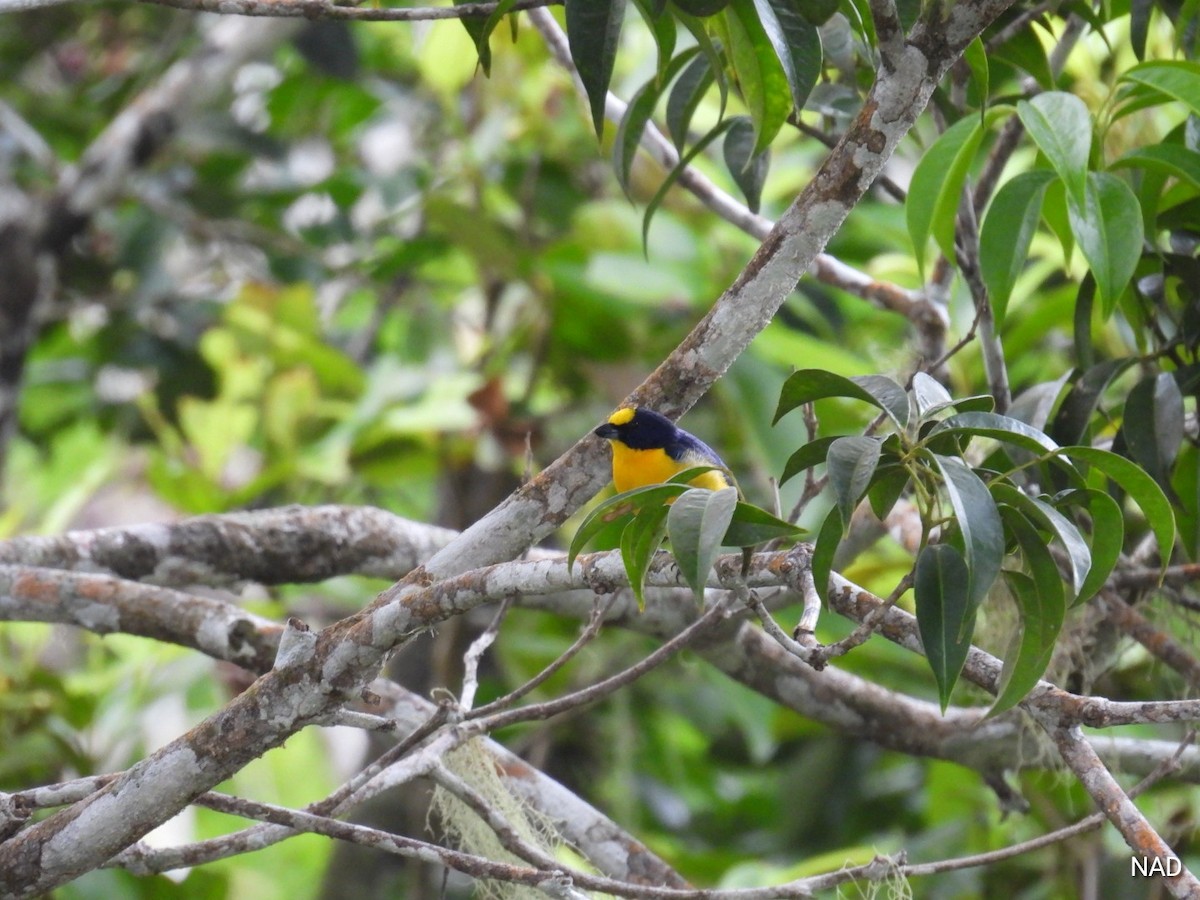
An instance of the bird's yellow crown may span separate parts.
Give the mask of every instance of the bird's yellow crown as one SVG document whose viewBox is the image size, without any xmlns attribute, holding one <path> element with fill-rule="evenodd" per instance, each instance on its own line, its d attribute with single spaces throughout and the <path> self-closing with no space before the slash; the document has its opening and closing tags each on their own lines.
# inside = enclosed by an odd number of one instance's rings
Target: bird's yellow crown
<svg viewBox="0 0 1200 900">
<path fill-rule="evenodd" d="M 620 426 L 629 422 L 635 417 L 636 409 L 627 407 L 616 410 L 608 419 L 608 423 L 614 426 Z"/>
</svg>

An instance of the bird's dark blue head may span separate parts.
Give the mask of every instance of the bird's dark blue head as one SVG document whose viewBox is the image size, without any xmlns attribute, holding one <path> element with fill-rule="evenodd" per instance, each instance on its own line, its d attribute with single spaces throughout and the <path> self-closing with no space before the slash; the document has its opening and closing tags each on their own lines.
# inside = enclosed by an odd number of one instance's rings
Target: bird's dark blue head
<svg viewBox="0 0 1200 900">
<path fill-rule="evenodd" d="M 674 445 L 679 438 L 680 432 L 671 420 L 656 412 L 645 407 L 630 408 L 626 407 L 615 411 L 606 423 L 595 429 L 594 434 L 605 439 L 618 440 L 632 449 L 644 450 L 669 447 Z"/>
</svg>

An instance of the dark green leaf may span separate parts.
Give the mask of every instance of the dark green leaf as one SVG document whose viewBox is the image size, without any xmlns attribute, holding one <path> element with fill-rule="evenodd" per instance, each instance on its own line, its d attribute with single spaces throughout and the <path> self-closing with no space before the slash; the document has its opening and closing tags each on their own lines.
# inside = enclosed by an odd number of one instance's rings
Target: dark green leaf
<svg viewBox="0 0 1200 900">
<path fill-rule="evenodd" d="M 784 538 L 797 538 L 805 533 L 805 529 L 787 522 L 758 507 L 739 501 L 734 511 L 733 517 L 721 542 L 724 546 L 739 547 L 752 547 L 773 540 Z"/>
<path fill-rule="evenodd" d="M 983 129 L 978 118 L 968 116 L 960 120 L 945 131 L 920 159 L 913 173 L 905 206 L 907 226 L 914 248 L 919 268 L 922 272 L 928 238 L 932 235 L 942 254 L 949 260 L 955 260 L 955 219 L 968 171 L 982 140 Z"/>
<path fill-rule="evenodd" d="M 996 700 L 988 714 L 995 716 L 1015 706 L 1038 682 L 1049 664 L 1057 638 L 1061 630 L 1061 583 L 1056 598 L 1052 588 L 1048 597 L 1042 594 L 1037 580 L 1023 573 L 1005 571 L 1006 585 L 1018 608 L 1020 618 L 1010 648 L 1005 657 Z"/>
<path fill-rule="evenodd" d="M 698 52 L 697 48 L 693 47 L 682 52 L 670 62 L 665 70 L 649 80 L 638 90 L 630 101 L 618 129 L 613 148 L 613 162 L 618 181 L 625 192 L 629 192 L 629 179 L 634 157 L 646 126 L 657 104 L 663 89 Z"/>
<path fill-rule="evenodd" d="M 703 18 L 714 15 L 724 9 L 728 4 L 729 0 L 673 0 L 673 4 L 679 9 L 690 15 Z"/>
<path fill-rule="evenodd" d="M 1182 395 L 1172 374 L 1162 372 L 1141 380 L 1131 390 L 1125 404 L 1122 431 L 1131 456 L 1161 485 L 1165 484 L 1184 437 L 1184 404 Z"/>
<path fill-rule="evenodd" d="M 1085 181 L 1092 138 L 1092 126 L 1090 114 L 1082 100 L 1070 93 L 1049 91 L 1036 96 L 1031 100 L 1018 102 L 1017 109 L 1022 123 L 1067 187 L 1069 196 L 1082 205 L 1084 198 Z"/>
<path fill-rule="evenodd" d="M 698 105 L 713 82 L 714 78 L 711 62 L 707 56 L 701 55 L 691 61 L 676 81 L 668 98 L 666 113 L 666 119 L 669 133 L 677 149 L 681 152 L 686 141 L 691 120 Z"/>
<path fill-rule="evenodd" d="M 821 41 L 817 27 L 806 20 L 795 0 L 764 0 L 758 4 L 761 12 L 764 1 L 768 4 L 778 24 L 781 40 L 776 46 L 790 88 L 793 107 L 797 113 L 803 109 L 809 95 L 821 76 L 823 61 Z"/>
<path fill-rule="evenodd" d="M 901 497 L 911 478 L 910 473 L 903 466 L 892 464 L 893 465 L 880 466 L 868 491 L 868 498 L 873 512 L 878 519 L 884 520 Z"/>
<path fill-rule="evenodd" d="M 477 51 L 480 67 L 486 76 L 490 76 L 490 67 L 491 63 L 490 46 L 487 38 L 491 30 L 486 28 L 485 21 L 474 17 L 462 17 L 460 21 L 474 44 Z M 455 6 L 464 5 L 475 0 L 453 0 Z"/>
<path fill-rule="evenodd" d="M 1086 577 L 1092 566 L 1091 552 L 1075 524 L 1050 504 L 1040 499 L 1030 497 L 1010 484 L 992 484 L 993 497 L 999 502 L 1007 505 L 1052 534 L 1064 551 L 1071 571 L 1071 598 L 1076 597 L 1082 589 Z"/>
<path fill-rule="evenodd" d="M 1068 197 L 1068 214 L 1072 232 L 1094 276 L 1106 319 L 1111 315 L 1117 300 L 1133 273 L 1143 251 L 1143 226 L 1140 206 L 1134 193 L 1124 181 L 1107 172 L 1088 172 L 1086 178 L 1083 204 Z"/>
<path fill-rule="evenodd" d="M 811 441 L 802 446 L 791 455 L 786 463 L 780 479 L 780 484 L 785 483 L 796 475 L 816 465 L 823 464 L 826 460 L 829 447 L 839 436 L 826 436 Z"/>
<path fill-rule="evenodd" d="M 1155 535 L 1164 566 L 1169 560 L 1175 538 L 1175 522 L 1171 506 L 1161 488 L 1144 470 L 1134 463 L 1108 451 L 1096 447 L 1063 447 L 1059 452 L 1073 461 L 1085 463 L 1096 468 L 1121 487 L 1140 507 Z"/>
<path fill-rule="evenodd" d="M 640 610 L 645 609 L 644 585 L 648 568 L 666 533 L 666 521 L 670 507 L 663 505 L 647 507 L 626 525 L 621 535 L 620 550 L 629 581 Z"/>
<path fill-rule="evenodd" d="M 1193 114 L 1200 115 L 1200 63 L 1173 60 L 1147 62 L 1136 66 L 1122 74 L 1119 81 L 1144 85 L 1171 99 L 1181 103 L 1190 109 Z"/>
<path fill-rule="evenodd" d="M 790 91 L 786 76 L 765 21 L 760 17 L 753 0 L 732 0 L 718 21 L 722 25 L 727 53 L 755 128 L 755 152 L 760 153 L 768 147 L 779 131 L 791 110 Z"/>
<path fill-rule="evenodd" d="M 1060 444 L 1074 444 L 1082 440 L 1086 433 L 1088 423 L 1095 411 L 1100 397 L 1111 381 L 1136 360 L 1129 356 L 1105 361 L 1089 369 L 1080 376 L 1062 402 L 1051 429 L 1055 440 Z"/>
<path fill-rule="evenodd" d="M 645 508 L 664 505 L 670 498 L 678 496 L 688 489 L 685 484 L 648 485 L 615 495 L 599 504 L 584 518 L 571 541 L 568 553 L 568 568 L 572 566 L 575 559 L 586 545 L 615 519 L 624 515 L 635 515 Z"/>
<path fill-rule="evenodd" d="M 625 0 L 565 0 L 566 28 L 571 56 L 586 91 L 597 136 L 603 136 L 605 106 L 625 11 Z"/>
<path fill-rule="evenodd" d="M 665 77 L 664 72 L 674 53 L 677 36 L 676 22 L 673 16 L 663 14 L 665 10 L 665 3 L 658 0 L 633 0 L 643 19 L 654 38 L 657 51 L 657 68 L 659 75 L 660 89 L 668 83 L 669 79 Z"/>
<path fill-rule="evenodd" d="M 718 124 L 707 134 L 693 145 L 689 151 L 681 156 L 679 163 L 673 168 L 648 204 L 643 217 L 642 236 L 644 246 L 647 242 L 649 228 L 654 214 L 663 201 L 668 191 L 674 184 L 682 172 L 687 169 L 693 159 L 707 147 L 711 142 L 728 128 L 732 120 L 726 119 Z"/>
<path fill-rule="evenodd" d="M 979 242 L 981 274 L 987 286 L 997 328 L 1002 326 L 1011 291 L 1027 260 L 1031 241 L 1038 224 L 1046 188 L 1054 176 L 1047 169 L 1020 173 L 1002 186 L 993 199 L 983 224 Z"/>
<path fill-rule="evenodd" d="M 1002 60 L 1022 69 L 1035 80 L 1044 91 L 1051 91 L 1054 87 L 1054 79 L 1044 47 L 1031 23 L 1019 31 L 997 47 L 993 55 Z"/>
<path fill-rule="evenodd" d="M 914 586 L 916 616 L 924 650 L 937 684 L 941 707 L 944 712 L 969 650 L 974 623 L 974 609 L 967 601 L 969 590 L 969 576 L 967 564 L 957 549 L 947 543 L 923 547 L 916 564 Z"/>
<path fill-rule="evenodd" d="M 938 424 L 930 433 L 929 438 L 945 432 L 987 437 L 1017 445 L 1036 454 L 1051 454 L 1059 449 L 1057 444 L 1042 432 L 1016 419 L 990 412 L 968 412 L 955 415 Z"/>
<path fill-rule="evenodd" d="M 934 454 L 934 458 L 942 474 L 948 497 L 954 510 L 956 523 L 963 536 L 966 566 L 969 573 L 970 588 L 967 600 L 970 615 L 973 621 L 974 612 L 986 596 L 1000 569 L 1005 548 L 1002 523 L 994 501 L 986 486 L 976 473 L 959 458 Z"/>
<path fill-rule="evenodd" d="M 1090 599 L 1101 589 L 1118 562 L 1123 545 L 1124 535 L 1123 517 L 1119 504 L 1106 492 L 1092 489 L 1066 491 L 1054 498 L 1057 504 L 1087 505 L 1092 521 L 1091 566 L 1072 605 L 1079 605 Z"/>
<path fill-rule="evenodd" d="M 700 600 L 703 596 L 704 588 L 737 504 L 737 490 L 731 487 L 717 491 L 695 488 L 688 491 L 676 499 L 667 516 L 667 530 L 673 554 L 684 577 Z"/>
<path fill-rule="evenodd" d="M 1134 167 L 1176 178 L 1191 185 L 1195 189 L 1200 190 L 1200 154 L 1180 144 L 1153 144 L 1132 150 L 1113 162 L 1110 169 Z"/>
<path fill-rule="evenodd" d="M 792 0 L 792 4 L 801 15 L 811 24 L 815 26 L 824 25 L 838 10 L 838 0 Z"/>
<path fill-rule="evenodd" d="M 852 436 L 839 438 L 830 445 L 827 460 L 827 474 L 841 513 L 844 537 L 848 529 L 854 509 L 865 494 L 877 467 L 881 452 L 881 441 L 871 437 Z"/>
<path fill-rule="evenodd" d="M 904 429 L 908 419 L 908 398 L 900 386 L 884 376 L 862 376 L 847 378 L 824 370 L 814 369 L 804 369 L 794 373 L 785 381 L 773 421 L 777 423 L 783 415 L 807 403 L 830 397 L 844 397 L 863 400 L 887 412 L 899 429 Z"/>
<path fill-rule="evenodd" d="M 834 557 L 842 534 L 842 524 L 839 508 L 835 505 L 830 510 L 823 521 L 815 543 L 811 562 L 815 588 L 823 598 L 827 596 Z"/>
<path fill-rule="evenodd" d="M 761 194 L 769 166 L 769 151 L 755 153 L 754 125 L 747 116 L 734 117 L 726 134 L 723 146 L 725 163 L 737 185 L 745 197 L 749 208 L 753 212 L 758 212 L 761 198 Z"/>
</svg>

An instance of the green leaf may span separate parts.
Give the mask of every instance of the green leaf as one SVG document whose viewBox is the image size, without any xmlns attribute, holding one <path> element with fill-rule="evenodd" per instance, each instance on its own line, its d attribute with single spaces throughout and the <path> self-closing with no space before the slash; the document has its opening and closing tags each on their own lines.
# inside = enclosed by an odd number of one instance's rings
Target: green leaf
<svg viewBox="0 0 1200 900">
<path fill-rule="evenodd" d="M 1012 289 L 1026 262 L 1034 233 L 1040 220 L 1041 208 L 1047 185 L 1053 180 L 1053 174 L 1046 170 L 1035 170 L 1017 175 L 1001 187 L 992 201 L 983 224 L 979 241 L 981 274 L 988 289 L 997 328 L 1002 326 Z"/>
<path fill-rule="evenodd" d="M 913 377 L 912 388 L 918 414 L 921 419 L 925 419 L 932 413 L 950 406 L 953 402 L 952 396 L 944 386 L 931 376 L 924 372 L 917 372 Z"/>
<path fill-rule="evenodd" d="M 950 544 L 937 544 L 924 547 L 917 559 L 914 579 L 915 611 L 924 651 L 936 681 L 942 710 L 944 712 L 969 651 L 974 622 L 974 610 L 967 601 L 970 580 L 967 565 L 959 551 Z"/>
<path fill-rule="evenodd" d="M 1006 585 L 1018 608 L 1020 618 L 1010 648 L 1005 657 L 996 700 L 987 715 L 995 716 L 1015 706 L 1038 682 L 1049 664 L 1061 625 L 1056 629 L 1053 624 L 1057 610 L 1053 590 L 1048 598 L 1040 592 L 1037 581 L 1024 573 L 1005 571 Z"/>
<path fill-rule="evenodd" d="M 1019 117 L 1028 132 L 1067 187 L 1069 196 L 1082 204 L 1084 199 L 1085 181 L 1092 138 L 1092 124 L 1090 114 L 1082 100 L 1072 94 L 1048 90 L 1028 101 L 1018 101 L 1017 108 Z"/>
<path fill-rule="evenodd" d="M 1054 89 L 1054 79 L 1044 47 L 1031 23 L 998 46 L 993 55 L 1002 60 L 1020 68 L 1037 81 L 1038 85 L 1047 92 Z"/>
<path fill-rule="evenodd" d="M 691 61 L 675 82 L 667 101 L 666 118 L 669 133 L 676 148 L 681 152 L 686 141 L 692 117 L 701 100 L 713 82 L 714 76 L 711 62 L 707 56 L 701 55 Z"/>
<path fill-rule="evenodd" d="M 698 599 L 702 599 L 707 579 L 721 546 L 722 540 L 732 519 L 737 502 L 737 490 L 731 487 L 716 491 L 701 489 L 692 489 L 681 495 L 670 508 L 667 518 L 667 531 L 675 559 L 685 579 L 692 588 Z"/>
<path fill-rule="evenodd" d="M 987 105 L 989 94 L 989 66 L 987 54 L 981 36 L 976 36 L 963 52 L 963 58 L 971 72 L 971 79 L 976 88 L 978 95 L 978 106 L 982 115 Z"/>
<path fill-rule="evenodd" d="M 485 75 L 490 77 L 490 68 L 491 62 L 489 38 L 490 32 L 484 20 L 473 17 L 462 17 L 460 21 L 474 44 L 478 53 L 479 64 Z M 454 6 L 461 6 L 474 0 L 453 0 Z"/>
<path fill-rule="evenodd" d="M 769 166 L 769 150 L 761 153 L 755 153 L 754 125 L 747 116 L 734 117 L 725 137 L 723 148 L 725 162 L 735 182 L 747 200 L 747 205 L 752 212 L 758 212 L 763 188 Z"/>
<path fill-rule="evenodd" d="M 982 140 L 983 128 L 979 119 L 967 115 L 945 131 L 921 158 L 913 172 L 905 208 L 908 229 L 922 276 L 927 239 L 932 235 L 942 254 L 951 261 L 955 260 L 955 219 L 968 171 Z"/>
<path fill-rule="evenodd" d="M 899 500 L 911 479 L 909 471 L 900 465 L 891 464 L 879 467 L 868 492 L 868 498 L 873 512 L 877 518 L 883 521 Z"/>
<path fill-rule="evenodd" d="M 676 7 L 689 15 L 702 18 L 714 15 L 724 9 L 728 4 L 729 0 L 672 0 Z"/>
<path fill-rule="evenodd" d="M 1042 216 L 1051 230 L 1058 238 L 1063 250 L 1064 257 L 1070 257 L 1074 247 L 1074 239 L 1067 210 L 1066 187 L 1061 180 L 1055 180 L 1048 185 L 1045 196 L 1042 209 Z"/>
<path fill-rule="evenodd" d="M 1019 446 L 1036 454 L 1052 454 L 1059 449 L 1058 445 L 1041 431 L 1013 418 L 989 412 L 965 412 L 948 418 L 931 430 L 926 440 L 946 432 L 991 438 Z"/>
<path fill-rule="evenodd" d="M 833 562 L 842 533 L 842 523 L 839 509 L 835 504 L 827 514 L 819 530 L 814 547 L 811 565 L 816 589 L 823 599 L 828 594 Z"/>
<path fill-rule="evenodd" d="M 881 440 L 871 437 L 853 436 L 837 438 L 830 446 L 827 459 L 827 470 L 829 481 L 840 509 L 843 526 L 843 537 L 846 536 L 854 509 L 865 494 L 877 467 L 881 452 Z"/>
<path fill-rule="evenodd" d="M 1072 232 L 1095 278 L 1105 318 L 1110 316 L 1121 293 L 1129 281 L 1142 254 L 1144 237 L 1141 210 L 1136 196 L 1124 181 L 1107 172 L 1088 172 L 1086 178 L 1083 204 L 1068 196 L 1068 215 Z"/>
<path fill-rule="evenodd" d="M 785 521 L 758 507 L 739 501 L 736 506 L 732 519 L 721 542 L 725 546 L 748 548 L 780 538 L 794 538 L 802 536 L 806 529 Z"/>
<path fill-rule="evenodd" d="M 1062 401 L 1051 430 L 1058 444 L 1075 444 L 1084 439 L 1088 423 L 1094 414 L 1100 397 L 1113 379 L 1136 361 L 1131 357 L 1123 357 L 1102 362 L 1090 368 L 1080 376 Z"/>
<path fill-rule="evenodd" d="M 934 454 L 934 459 L 942 474 L 947 493 L 954 511 L 956 523 L 963 536 L 966 566 L 969 573 L 969 590 L 966 600 L 972 621 L 975 611 L 982 602 L 1000 570 L 1005 548 L 1003 528 L 996 506 L 987 487 L 974 471 L 960 459 Z"/>
<path fill-rule="evenodd" d="M 1168 144 L 1164 143 L 1135 148 L 1112 163 L 1110 168 L 1139 168 L 1179 179 L 1200 191 L 1200 153 L 1179 144 Z"/>
<path fill-rule="evenodd" d="M 630 584 L 640 611 L 645 609 L 644 585 L 648 568 L 661 544 L 666 532 L 666 520 L 671 507 L 664 505 L 647 507 L 626 525 L 621 534 L 620 547 L 622 558 Z"/>
<path fill-rule="evenodd" d="M 625 0 L 565 0 L 566 28 L 571 56 L 586 91 L 597 136 L 603 137 L 605 106 L 625 11 Z"/>
<path fill-rule="evenodd" d="M 615 519 L 625 515 L 635 515 L 646 508 L 664 505 L 671 497 L 676 497 L 690 488 L 677 482 L 658 485 L 648 485 L 618 494 L 599 504 L 584 518 L 571 541 L 568 553 L 568 568 L 572 567 L 575 559 L 585 546 Z"/>
<path fill-rule="evenodd" d="M 822 45 L 817 27 L 808 21 L 794 0 L 763 0 L 759 5 L 760 11 L 765 2 L 770 8 L 778 24 L 781 40 L 775 45 L 790 88 L 793 108 L 797 113 L 802 110 L 812 90 L 820 78 L 823 66 Z"/>
<path fill-rule="evenodd" d="M 629 179 L 633 161 L 647 123 L 652 115 L 663 89 L 698 52 L 697 48 L 691 47 L 681 53 L 669 63 L 666 69 L 645 83 L 633 96 L 620 123 L 613 147 L 614 168 L 618 181 L 625 192 L 629 194 Z"/>
<path fill-rule="evenodd" d="M 1141 380 L 1130 391 L 1125 404 L 1122 431 L 1131 456 L 1161 485 L 1167 484 L 1169 474 L 1184 438 L 1184 404 L 1183 397 L 1173 375 L 1165 371 Z"/>
<path fill-rule="evenodd" d="M 770 145 L 791 112 L 790 91 L 787 78 L 764 20 L 760 18 L 754 0 L 732 0 L 721 17 L 728 56 L 755 127 L 755 152 L 760 153 Z"/>
<path fill-rule="evenodd" d="M 1092 566 L 1091 552 L 1075 524 L 1050 504 L 1041 499 L 1031 497 L 1009 484 L 992 484 L 993 497 L 999 502 L 1007 505 L 1052 534 L 1065 552 L 1071 572 L 1071 598 L 1077 597 L 1082 589 L 1086 577 Z"/>
<path fill-rule="evenodd" d="M 793 373 L 784 383 L 773 422 L 778 422 L 783 415 L 807 403 L 831 397 L 842 397 L 863 400 L 885 411 L 901 431 L 907 425 L 909 410 L 908 397 L 900 386 L 887 377 L 877 375 L 848 378 L 821 369 L 804 369 Z"/>
<path fill-rule="evenodd" d="M 1106 450 L 1090 447 L 1075 446 L 1062 448 L 1059 453 L 1074 461 L 1081 462 L 1096 468 L 1117 484 L 1138 504 L 1155 535 L 1164 566 L 1169 561 L 1175 538 L 1175 522 L 1171 506 L 1159 485 L 1141 468 L 1133 462 Z"/>
<path fill-rule="evenodd" d="M 811 24 L 815 26 L 824 25 L 838 10 L 838 0 L 791 0 L 792 4 L 800 14 Z"/>
<path fill-rule="evenodd" d="M 1064 491 L 1054 498 L 1057 504 L 1085 505 L 1089 511 L 1092 522 L 1090 551 L 1092 563 L 1072 605 L 1077 606 L 1092 598 L 1103 586 L 1119 560 L 1124 540 L 1124 523 L 1120 505 L 1106 492 L 1093 489 Z"/>
<path fill-rule="evenodd" d="M 660 88 L 665 86 L 670 80 L 663 74 L 674 52 L 677 38 L 677 26 L 673 16 L 665 14 L 665 3 L 647 0 L 633 0 L 648 29 L 654 37 L 657 53 L 657 66 Z"/>
<path fill-rule="evenodd" d="M 693 145 L 689 151 L 681 156 L 679 163 L 673 168 L 648 204 L 643 217 L 642 234 L 643 246 L 647 245 L 649 228 L 654 214 L 662 203 L 668 191 L 678 179 L 681 173 L 687 169 L 693 159 L 698 155 L 717 137 L 730 127 L 733 119 L 726 119 L 718 124 L 707 134 Z"/>
<path fill-rule="evenodd" d="M 1176 60 L 1147 62 L 1133 67 L 1122 74 L 1118 81 L 1143 85 L 1150 88 L 1171 99 L 1179 102 L 1191 110 L 1194 115 L 1200 116 L 1200 64 Z"/>
<path fill-rule="evenodd" d="M 826 460 L 830 445 L 840 438 L 836 435 L 818 438 L 803 445 L 790 456 L 780 478 L 781 486 L 796 475 L 816 465 L 823 464 Z"/>
</svg>

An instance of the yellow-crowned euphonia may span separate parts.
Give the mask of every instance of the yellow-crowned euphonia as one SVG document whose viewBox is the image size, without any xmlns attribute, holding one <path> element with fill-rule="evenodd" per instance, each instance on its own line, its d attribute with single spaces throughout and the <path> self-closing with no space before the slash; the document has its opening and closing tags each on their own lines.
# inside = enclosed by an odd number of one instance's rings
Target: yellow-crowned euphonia
<svg viewBox="0 0 1200 900">
<path fill-rule="evenodd" d="M 595 429 L 594 434 L 610 441 L 613 453 L 612 466 L 614 486 L 619 493 L 638 487 L 665 482 L 680 471 L 709 464 L 720 468 L 703 473 L 690 482 L 693 486 L 716 490 L 734 485 L 726 466 L 717 453 L 700 439 L 680 428 L 663 415 L 644 407 L 631 408 L 625 407 L 614 412 L 604 424 Z"/>
</svg>

